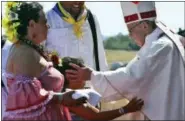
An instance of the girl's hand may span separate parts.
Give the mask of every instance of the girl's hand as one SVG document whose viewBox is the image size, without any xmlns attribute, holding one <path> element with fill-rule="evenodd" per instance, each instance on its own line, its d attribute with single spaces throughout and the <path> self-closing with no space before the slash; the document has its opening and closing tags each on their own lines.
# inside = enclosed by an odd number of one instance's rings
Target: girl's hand
<svg viewBox="0 0 185 121">
<path fill-rule="evenodd" d="M 74 81 L 78 81 L 82 82 L 83 81 L 90 80 L 91 74 L 92 71 L 88 68 L 86 67 L 79 67 L 78 65 L 74 64 L 70 64 L 70 66 L 71 66 L 76 70 L 66 70 L 66 76 L 67 80 L 72 81 L 70 82 Z"/>
<path fill-rule="evenodd" d="M 73 99 L 72 96 L 75 92 L 76 91 L 69 91 L 62 94 L 64 95 L 61 95 L 62 99 L 61 100 L 63 105 L 71 107 L 73 106 L 77 106 L 82 105 L 82 104 L 87 102 L 87 98 L 86 97 L 82 97 L 78 99 Z"/>
<path fill-rule="evenodd" d="M 124 108 L 124 111 L 125 109 L 126 113 L 130 113 L 135 112 L 141 110 L 142 106 L 143 108 L 144 102 L 142 99 L 137 99 L 136 97 L 132 99 Z"/>
</svg>

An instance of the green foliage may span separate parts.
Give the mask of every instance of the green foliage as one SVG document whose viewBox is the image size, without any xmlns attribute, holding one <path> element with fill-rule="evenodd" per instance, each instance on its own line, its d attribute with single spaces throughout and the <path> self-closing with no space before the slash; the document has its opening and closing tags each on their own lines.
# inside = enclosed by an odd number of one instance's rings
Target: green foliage
<svg viewBox="0 0 185 121">
<path fill-rule="evenodd" d="M 130 39 L 128 35 L 122 35 L 120 32 L 118 35 L 111 37 L 107 38 L 104 42 L 104 45 L 105 49 L 118 50 L 139 50 L 139 47 L 133 42 L 134 41 Z"/>
<path fill-rule="evenodd" d="M 182 36 L 185 37 L 185 30 L 182 30 L 180 27 L 179 30 L 177 33 Z"/>
<path fill-rule="evenodd" d="M 114 62 L 128 62 L 135 57 L 135 56 L 137 52 L 138 51 L 133 51 L 119 50 L 106 50 L 108 49 L 105 50 L 106 54 L 106 58 L 109 65 L 110 65 Z"/>
</svg>

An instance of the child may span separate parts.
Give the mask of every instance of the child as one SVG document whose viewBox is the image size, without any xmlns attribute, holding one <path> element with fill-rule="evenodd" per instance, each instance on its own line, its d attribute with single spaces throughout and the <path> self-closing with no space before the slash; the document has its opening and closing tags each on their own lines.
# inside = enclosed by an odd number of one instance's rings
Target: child
<svg viewBox="0 0 185 121">
<path fill-rule="evenodd" d="M 115 110 L 101 112 L 95 107 L 99 102 L 101 98 L 100 94 L 90 89 L 85 89 L 78 91 L 81 93 L 85 93 L 89 95 L 89 99 L 87 103 L 83 105 L 76 107 L 69 107 L 69 110 L 75 114 L 78 115 L 78 116 L 77 116 L 72 115 L 72 117 L 74 120 L 78 120 L 80 115 L 83 119 L 90 120 L 111 120 L 127 113 L 129 113 L 137 111 L 141 109 L 144 103 L 143 102 L 141 99 L 137 99 L 135 98 L 132 100 L 131 100 L 129 104 L 119 109 L 115 109 Z M 74 89 L 81 89 L 83 88 L 85 84 L 83 82 L 85 81 L 79 81 L 83 83 L 73 84 L 71 83 L 66 79 L 65 70 L 69 69 L 73 69 L 70 65 L 69 67 L 69 63 L 73 63 L 81 67 L 83 67 L 84 63 L 83 60 L 77 58 L 65 57 L 62 61 L 62 68 L 60 69 L 61 73 L 63 73 L 65 79 L 64 86 L 64 90 L 62 91 L 66 91 L 67 88 Z"/>
</svg>

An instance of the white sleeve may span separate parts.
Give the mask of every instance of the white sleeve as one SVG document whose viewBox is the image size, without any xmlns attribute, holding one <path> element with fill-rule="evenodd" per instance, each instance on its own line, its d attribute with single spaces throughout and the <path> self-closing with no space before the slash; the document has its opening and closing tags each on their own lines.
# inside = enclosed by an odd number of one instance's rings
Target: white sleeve
<svg viewBox="0 0 185 121">
<path fill-rule="evenodd" d="M 93 15 L 96 27 L 97 34 L 98 46 L 99 59 L 100 69 L 101 71 L 105 71 L 109 69 L 108 68 L 107 60 L 105 55 L 105 51 L 103 43 L 103 39 L 99 24 L 99 23 L 96 16 L 94 15 Z"/>
<path fill-rule="evenodd" d="M 56 38 L 57 37 L 53 36 L 57 34 L 53 34 L 52 29 L 56 28 L 55 27 L 55 19 L 53 19 L 54 17 L 53 16 L 54 12 L 52 9 L 50 10 L 46 13 L 47 23 L 49 26 L 48 33 L 47 34 L 47 38 L 42 44 L 48 52 L 51 52 L 55 50 L 55 46 L 51 43 L 53 43 L 53 40 L 54 42 Z"/>
<path fill-rule="evenodd" d="M 162 63 L 164 63 L 166 56 L 172 51 L 170 51 L 172 47 L 167 45 L 161 44 L 156 44 L 151 47 L 151 48 L 147 50 L 147 54 L 139 57 L 136 56 L 126 67 L 121 68 L 114 71 L 100 72 L 93 71 L 91 75 L 91 80 L 92 84 L 96 90 L 100 93 L 105 100 L 115 100 L 115 98 L 119 99 L 122 97 L 121 95 L 127 96 L 125 97 L 128 98 L 131 96 L 136 96 L 140 91 L 141 87 L 142 87 L 150 83 L 151 80 L 147 80 L 145 79 L 151 76 L 149 75 L 153 73 L 155 68 L 162 69 L 158 66 Z"/>
</svg>

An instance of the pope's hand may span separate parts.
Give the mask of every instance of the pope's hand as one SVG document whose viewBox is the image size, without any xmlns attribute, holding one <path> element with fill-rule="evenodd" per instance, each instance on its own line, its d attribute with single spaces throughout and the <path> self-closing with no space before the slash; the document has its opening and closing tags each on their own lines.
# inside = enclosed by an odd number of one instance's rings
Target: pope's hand
<svg viewBox="0 0 185 121">
<path fill-rule="evenodd" d="M 71 66 L 76 70 L 66 70 L 66 76 L 67 80 L 71 81 L 75 82 L 73 81 L 78 81 L 82 82 L 83 81 L 90 80 L 91 75 L 91 71 L 92 72 L 90 68 L 83 66 L 85 67 L 79 67 L 78 65 L 74 64 L 70 64 L 70 66 Z"/>
</svg>

